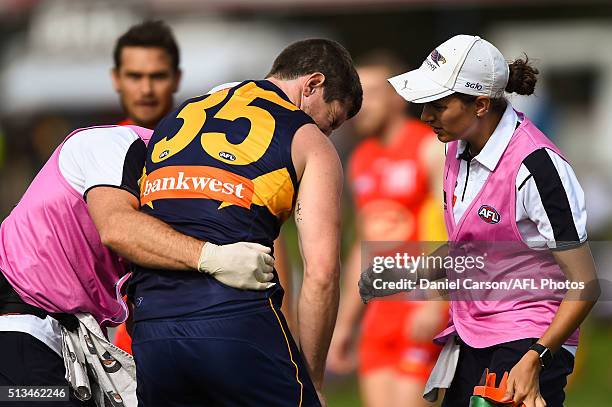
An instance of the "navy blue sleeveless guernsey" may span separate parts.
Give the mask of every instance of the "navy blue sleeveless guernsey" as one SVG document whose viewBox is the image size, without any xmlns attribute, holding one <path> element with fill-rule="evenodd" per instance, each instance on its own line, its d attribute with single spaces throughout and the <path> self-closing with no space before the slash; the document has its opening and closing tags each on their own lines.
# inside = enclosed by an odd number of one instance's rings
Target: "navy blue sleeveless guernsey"
<svg viewBox="0 0 612 407">
<path fill-rule="evenodd" d="M 278 236 L 281 224 L 291 215 L 299 182 L 291 158 L 291 141 L 299 128 L 313 121 L 307 114 L 297 108 L 280 89 L 269 81 L 244 81 L 232 88 L 188 100 L 161 121 L 150 140 L 141 186 L 141 203 L 143 212 L 158 218 L 182 233 L 217 244 L 227 244 L 241 241 L 254 242 L 271 247 Z M 207 275 L 196 272 L 165 270 L 136 267 L 130 285 L 130 296 L 135 305 L 135 320 L 189 316 L 212 316 L 251 310 L 259 305 L 269 306 L 269 298 L 277 307 L 281 306 L 283 291 L 275 272 L 275 286 L 265 291 L 240 290 L 228 287 Z"/>
</svg>

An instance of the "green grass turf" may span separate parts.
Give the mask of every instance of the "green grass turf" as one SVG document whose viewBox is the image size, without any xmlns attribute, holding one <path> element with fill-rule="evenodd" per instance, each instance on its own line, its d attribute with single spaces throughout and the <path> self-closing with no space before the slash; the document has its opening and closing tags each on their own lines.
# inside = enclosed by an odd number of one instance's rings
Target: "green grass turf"
<svg viewBox="0 0 612 407">
<path fill-rule="evenodd" d="M 592 322 L 585 324 L 581 334 L 576 367 L 567 390 L 566 406 L 573 407 L 599 407 L 612 406 L 612 327 L 609 321 L 597 323 Z"/>
</svg>

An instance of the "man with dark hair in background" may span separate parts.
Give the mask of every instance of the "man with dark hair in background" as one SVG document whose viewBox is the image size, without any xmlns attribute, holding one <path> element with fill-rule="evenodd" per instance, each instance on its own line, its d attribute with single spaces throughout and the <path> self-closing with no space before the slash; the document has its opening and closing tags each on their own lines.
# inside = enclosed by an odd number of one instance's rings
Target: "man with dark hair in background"
<svg viewBox="0 0 612 407">
<path fill-rule="evenodd" d="M 350 56 L 342 46 L 330 40 L 316 39 L 293 43 L 278 56 L 266 80 L 249 80 L 185 102 L 158 125 L 149 145 L 140 199 L 144 212 L 167 222 L 179 231 L 220 243 L 244 240 L 271 247 L 283 223 L 294 209 L 304 267 L 304 278 L 298 306 L 298 323 L 301 353 L 293 340 L 280 308 L 284 293 L 280 284 L 261 292 L 235 290 L 209 279 L 198 280 L 193 273 L 177 273 L 171 278 L 166 271 L 147 267 L 136 267 L 129 292 L 135 304 L 134 353 L 137 365 L 139 403 L 143 404 L 272 406 L 285 405 L 318 406 L 326 356 L 335 321 L 338 297 L 342 170 L 337 153 L 327 136 L 360 109 L 362 96 L 361 86 Z M 112 206 L 99 206 L 95 219 L 104 223 L 107 211 L 121 210 Z"/>
<path fill-rule="evenodd" d="M 114 87 L 120 97 L 120 101 L 127 119 L 119 124 L 132 124 L 147 128 L 153 129 L 162 118 L 173 109 L 173 95 L 178 89 L 181 78 L 180 60 L 179 49 L 170 27 L 162 21 L 147 21 L 132 27 L 118 39 L 113 52 L 114 64 L 112 71 L 112 78 Z"/>
</svg>

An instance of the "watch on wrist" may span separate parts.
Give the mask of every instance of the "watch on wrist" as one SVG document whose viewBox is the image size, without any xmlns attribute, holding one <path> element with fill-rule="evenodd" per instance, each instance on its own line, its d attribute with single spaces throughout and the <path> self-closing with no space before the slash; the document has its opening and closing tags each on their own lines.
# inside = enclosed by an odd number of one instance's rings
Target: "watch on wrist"
<svg viewBox="0 0 612 407">
<path fill-rule="evenodd" d="M 534 343 L 529 349 L 534 351 L 538 353 L 541 367 L 544 369 L 548 367 L 552 364 L 552 358 L 553 360 L 552 352 L 546 347 L 538 343 Z"/>
</svg>

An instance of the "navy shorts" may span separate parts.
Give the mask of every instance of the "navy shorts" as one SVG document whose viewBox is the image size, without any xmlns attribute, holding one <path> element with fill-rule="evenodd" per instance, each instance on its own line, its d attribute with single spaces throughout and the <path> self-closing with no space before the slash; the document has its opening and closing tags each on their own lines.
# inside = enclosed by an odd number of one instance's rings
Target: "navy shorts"
<svg viewBox="0 0 612 407">
<path fill-rule="evenodd" d="M 315 390 L 298 349 L 292 338 L 282 313 L 269 303 L 251 312 L 222 316 L 148 320 L 135 322 L 133 334 L 133 351 L 137 367 L 137 393 L 139 406 L 242 406 L 272 407 L 279 406 L 320 406 Z"/>
<path fill-rule="evenodd" d="M 486 367 L 492 373 L 496 373 L 497 386 L 504 372 L 509 372 L 528 350 L 531 345 L 535 343 L 538 339 L 533 338 L 513 341 L 485 348 L 473 348 L 460 340 L 460 350 L 457 368 L 450 388 L 446 391 L 442 407 L 468 407 L 470 397 L 473 393 L 474 386 L 478 385 Z M 548 407 L 562 407 L 565 397 L 564 389 L 567 382 L 567 376 L 573 371 L 574 359 L 573 355 L 565 349 L 561 348 L 554 356 L 551 366 L 544 369 L 540 372 L 540 392 Z"/>
</svg>

